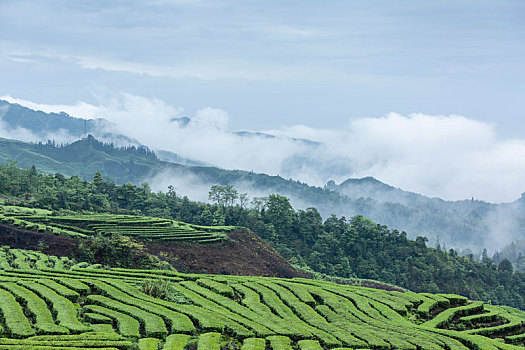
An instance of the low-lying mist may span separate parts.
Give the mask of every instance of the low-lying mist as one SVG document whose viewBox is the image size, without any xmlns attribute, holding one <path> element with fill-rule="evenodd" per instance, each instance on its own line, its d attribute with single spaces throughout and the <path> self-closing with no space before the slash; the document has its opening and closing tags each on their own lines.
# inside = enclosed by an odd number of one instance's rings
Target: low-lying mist
<svg viewBox="0 0 525 350">
<path fill-rule="evenodd" d="M 329 180 L 340 182 L 348 178 L 371 176 L 391 185 L 432 197 L 439 197 L 449 200 L 459 200 L 473 197 L 492 202 L 509 202 L 515 200 L 525 189 L 525 139 L 502 139 L 498 137 L 495 126 L 461 116 L 434 116 L 422 114 L 401 115 L 393 113 L 383 117 L 350 118 L 341 125 L 331 125 L 318 129 L 302 125 L 284 126 L 270 130 L 258 130 L 246 133 L 237 133 L 232 130 L 230 119 L 226 111 L 209 107 L 199 110 L 183 123 L 184 109 L 170 106 L 163 101 L 125 93 L 118 93 L 100 97 L 100 105 L 93 105 L 82 102 L 72 106 L 61 106 L 40 105 L 6 96 L 2 99 L 50 112 L 64 111 L 78 117 L 103 118 L 111 122 L 104 131 L 123 134 L 153 149 L 171 151 L 183 156 L 227 169 L 240 169 L 277 175 L 321 186 Z M 31 136 L 22 135 L 26 141 Z"/>
<path fill-rule="evenodd" d="M 168 169 L 151 177 L 148 181 L 152 190 L 157 191 L 166 192 L 169 185 L 173 187 L 178 196 L 186 196 L 192 200 L 204 202 L 209 202 L 208 195 L 210 187 L 219 183 L 215 181 L 206 180 L 190 171 L 175 169 Z M 247 193 L 250 200 L 256 197 L 265 197 L 271 194 L 279 194 L 287 196 L 295 209 L 304 209 L 308 207 L 315 206 L 316 203 L 310 202 L 295 196 L 289 191 L 269 186 L 258 186 L 251 182 L 242 180 L 227 183 L 234 186 L 239 193 Z M 326 218 L 329 214 L 324 213 Z"/>
<path fill-rule="evenodd" d="M 471 250 L 478 258 L 485 247 L 491 256 L 512 242 L 524 239 L 525 217 L 525 203 L 521 200 L 512 203 L 492 204 L 487 202 L 468 200 L 452 202 L 434 199 L 395 189 L 404 200 L 396 201 L 392 196 L 391 188 L 383 184 L 370 189 L 370 193 L 361 192 L 361 196 L 346 196 L 341 192 L 342 197 L 335 201 L 323 191 L 307 190 L 301 185 L 284 180 L 271 184 L 248 180 L 226 181 L 222 178 L 215 181 L 202 174 L 196 173 L 190 170 L 170 169 L 157 174 L 148 180 L 154 191 L 166 191 L 171 184 L 179 196 L 187 196 L 191 199 L 208 203 L 208 190 L 217 183 L 233 185 L 241 193 L 247 193 L 250 199 L 276 193 L 287 196 L 295 210 L 316 207 L 325 219 L 334 214 L 339 217 L 344 216 L 348 219 L 355 215 L 363 215 L 380 224 L 385 224 L 391 228 L 407 232 L 409 237 L 413 239 L 417 236 L 426 236 L 429 240 L 428 245 L 433 247 L 440 243 L 441 247 L 453 248 L 460 251 Z"/>
<path fill-rule="evenodd" d="M 320 205 L 314 201 L 274 188 L 257 186 L 248 182 L 232 183 L 238 190 L 258 197 L 278 192 L 289 197 L 296 209 L 317 206 L 325 218 L 331 214 L 349 217 L 356 214 L 364 214 L 377 221 L 399 229 L 405 229 L 411 235 L 428 235 L 431 245 L 439 239 L 449 247 L 486 247 L 495 251 L 514 240 L 523 239 L 524 213 L 523 200 L 513 203 L 525 189 L 525 139 L 505 139 L 498 136 L 494 125 L 456 115 L 436 116 L 421 114 L 402 115 L 394 113 L 381 117 L 350 118 L 341 125 L 328 125 L 324 128 L 313 128 L 305 125 L 283 126 L 268 130 L 234 131 L 228 112 L 207 106 L 188 117 L 182 108 L 173 107 L 160 100 L 124 93 L 117 93 L 100 97 L 98 106 L 82 102 L 69 106 L 42 105 L 6 96 L 1 99 L 48 112 L 66 112 L 76 117 L 99 118 L 107 119 L 108 123 L 99 124 L 99 134 L 124 135 L 155 150 L 167 150 L 184 157 L 226 169 L 239 169 L 289 178 L 322 187 L 331 179 L 338 183 L 350 178 L 373 177 L 393 186 L 430 197 L 438 197 L 448 200 L 465 200 L 453 203 L 421 196 L 408 195 L 395 189 L 384 190 L 376 186 L 350 194 L 353 201 L 346 205 Z M 149 181 L 154 190 L 166 191 L 168 185 L 173 185 L 178 193 L 194 200 L 207 201 L 208 190 L 216 181 L 205 181 L 193 173 L 170 170 L 153 176 Z M 432 216 L 436 220 L 449 220 L 441 224 L 452 228 L 464 222 L 466 232 L 479 232 L 473 241 L 440 234 L 435 230 L 420 229 L 429 226 L 428 217 L 418 217 L 422 212 Z M 46 140 L 23 128 L 9 129 L 0 119 L 0 137 L 15 138 L 27 141 Z M 65 132 L 55 132 L 44 137 L 61 142 L 72 142 L 75 138 Z M 358 197 L 371 198 L 364 213 L 355 201 Z M 407 212 L 405 222 L 394 219 L 392 211 Z M 482 201 L 511 203 L 495 205 Z M 393 207 L 385 202 L 397 203 Z M 474 222 L 476 227 L 467 227 Z"/>
</svg>

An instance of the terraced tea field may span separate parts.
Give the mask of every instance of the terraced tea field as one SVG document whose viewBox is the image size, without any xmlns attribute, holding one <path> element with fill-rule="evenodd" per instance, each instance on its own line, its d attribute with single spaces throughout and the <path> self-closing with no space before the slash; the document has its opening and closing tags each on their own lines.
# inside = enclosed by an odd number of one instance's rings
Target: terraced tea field
<svg viewBox="0 0 525 350">
<path fill-rule="evenodd" d="M 0 349 L 199 349 L 287 350 L 354 349 L 488 349 L 524 349 L 525 331 L 525 313 L 515 309 L 470 301 L 458 295 L 440 295 L 394 292 L 340 285 L 316 280 L 185 274 L 169 271 L 86 268 L 65 265 L 49 267 L 51 258 L 35 253 L 3 248 L 0 257 L 0 303 L 1 325 Z M 151 286 L 163 286 L 161 294 L 147 293 Z M 48 262 L 38 266 L 32 255 Z"/>
<path fill-rule="evenodd" d="M 199 226 L 167 219 L 127 215 L 80 215 L 52 216 L 50 211 L 40 210 L 35 210 L 19 207 L 0 207 L 0 223 L 26 230 L 83 238 L 98 234 L 103 235 L 120 234 L 145 240 L 158 241 L 208 243 L 217 242 L 226 238 L 226 233 L 236 228 L 234 227 Z"/>
<path fill-rule="evenodd" d="M 11 249 L 5 246 L 0 248 L 0 269 L 9 269 L 13 268 L 22 269 L 32 269 L 30 268 L 39 269 L 45 268 L 68 269 L 82 267 L 98 268 L 98 265 L 90 265 L 86 263 L 81 263 L 77 264 L 67 257 L 60 257 L 46 255 L 38 251 L 25 250 L 21 249 Z"/>
</svg>

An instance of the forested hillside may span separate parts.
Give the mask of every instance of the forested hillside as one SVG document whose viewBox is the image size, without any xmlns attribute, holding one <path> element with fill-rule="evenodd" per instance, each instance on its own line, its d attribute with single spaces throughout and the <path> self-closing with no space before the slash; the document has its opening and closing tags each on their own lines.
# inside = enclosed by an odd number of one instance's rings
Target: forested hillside
<svg viewBox="0 0 525 350">
<path fill-rule="evenodd" d="M 495 244 L 502 245 L 521 238 L 525 223 L 525 203 L 522 199 L 512 203 L 498 205 L 475 200 L 452 202 L 429 198 L 396 189 L 371 178 L 348 181 L 339 186 L 329 183 L 324 189 L 296 181 L 283 179 L 282 177 L 237 170 L 226 170 L 212 167 L 192 166 L 160 161 L 148 148 L 135 146 L 118 148 L 89 137 L 68 145 L 36 144 L 0 139 L 0 160 L 5 162 L 10 159 L 16 160 L 19 166 L 28 168 L 35 165 L 38 170 L 51 174 L 59 173 L 68 176 L 77 175 L 83 180 L 90 180 L 95 172 L 101 171 L 107 179 L 111 179 L 118 184 L 133 183 L 137 185 L 151 180 L 158 181 L 160 177 L 163 183 L 172 183 L 184 193 L 193 193 L 216 184 L 235 186 L 244 192 L 269 194 L 278 193 L 286 196 L 303 208 L 316 207 L 325 219 L 334 213 L 338 216 L 362 215 L 373 220 L 404 231 L 413 239 L 418 235 L 426 236 L 433 246 L 438 241 L 449 247 L 460 248 L 471 248 L 476 252 Z M 494 243 L 494 237 L 500 238 Z"/>
<path fill-rule="evenodd" d="M 110 139 L 119 144 L 123 142 L 128 144 L 135 141 L 123 135 L 111 132 L 111 123 L 101 118 L 95 119 L 89 119 L 75 118 L 64 112 L 58 113 L 48 113 L 31 109 L 14 103 L 10 103 L 4 100 L 0 100 L 0 118 L 8 130 L 16 131 L 22 128 L 42 139 L 48 138 L 52 135 L 62 135 L 68 138 L 79 139 L 89 132 L 103 139 Z"/>
<path fill-rule="evenodd" d="M 95 174 L 93 180 L 88 182 L 76 177 L 67 178 L 61 175 L 46 175 L 38 173 L 35 169 L 20 169 L 10 163 L 0 166 L 0 191 L 6 203 L 16 203 L 57 211 L 81 211 L 106 212 L 117 214 L 137 214 L 167 218 L 198 225 L 226 225 L 247 227 L 269 242 L 289 261 L 304 269 L 341 277 L 354 277 L 376 279 L 401 286 L 414 291 L 456 293 L 475 299 L 490 300 L 495 303 L 525 308 L 525 274 L 513 270 L 512 264 L 506 259 L 496 265 L 490 258 L 478 263 L 471 257 L 461 257 L 453 250 L 447 251 L 426 247 L 426 238 L 408 239 L 406 234 L 375 223 L 361 216 L 350 218 L 332 216 L 324 221 L 316 209 L 294 210 L 287 198 L 280 195 L 271 195 L 266 198 L 254 198 L 248 206 L 246 197 L 230 186 L 215 186 L 210 191 L 210 199 L 215 200 L 215 204 L 200 203 L 178 196 L 172 188 L 166 193 L 153 193 L 146 184 L 138 187 L 132 184 L 120 185 L 105 181 L 100 173 Z"/>
<path fill-rule="evenodd" d="M 118 183 L 125 183 L 129 182 L 140 183 L 149 175 L 162 170 L 163 166 L 154 153 L 144 147 L 137 147 L 133 146 L 117 148 L 112 145 L 101 143 L 90 136 L 86 139 L 67 145 L 58 145 L 53 142 L 41 143 L 27 143 L 0 138 L 0 159 L 4 162 L 15 159 L 19 166 L 26 167 L 37 166 L 40 171 L 51 174 L 60 173 L 66 176 L 76 175 L 83 179 L 91 176 L 97 171 L 102 171 Z"/>
</svg>

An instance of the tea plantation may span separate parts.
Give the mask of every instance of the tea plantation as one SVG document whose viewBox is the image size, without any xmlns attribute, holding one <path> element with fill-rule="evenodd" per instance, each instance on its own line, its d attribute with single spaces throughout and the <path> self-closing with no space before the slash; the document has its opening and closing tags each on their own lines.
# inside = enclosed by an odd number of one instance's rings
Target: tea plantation
<svg viewBox="0 0 525 350">
<path fill-rule="evenodd" d="M 6 224 L 13 227 L 32 231 L 45 232 L 73 237 L 84 238 L 95 235 L 103 235 L 108 236 L 115 233 L 151 241 L 163 241 L 209 243 L 220 241 L 226 238 L 225 232 L 232 231 L 235 227 L 228 226 L 201 226 L 188 224 L 168 219 L 128 215 L 113 215 L 109 214 L 87 215 L 73 215 L 57 216 L 46 210 L 34 209 L 12 206 L 0 206 L 0 223 Z"/>
<path fill-rule="evenodd" d="M 1 326 L 0 349 L 196 349 L 200 350 L 239 349 L 247 350 L 282 349 L 318 350 L 323 349 L 524 349 L 525 333 L 525 313 L 515 309 L 472 301 L 457 295 L 404 293 L 341 285 L 316 280 L 185 274 L 167 270 L 102 269 L 95 266 L 73 265 L 71 261 L 34 252 L 3 247 L 0 253 L 0 304 Z"/>
</svg>

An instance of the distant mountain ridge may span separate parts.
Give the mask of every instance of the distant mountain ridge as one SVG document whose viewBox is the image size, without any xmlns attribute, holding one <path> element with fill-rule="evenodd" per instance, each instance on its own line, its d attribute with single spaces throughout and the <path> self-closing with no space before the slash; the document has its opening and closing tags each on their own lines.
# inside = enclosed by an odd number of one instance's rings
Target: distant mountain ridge
<svg viewBox="0 0 525 350">
<path fill-rule="evenodd" d="M 355 199 L 361 198 L 368 199 L 372 199 L 379 202 L 384 202 L 400 204 L 409 207 L 414 208 L 422 205 L 433 208 L 437 210 L 442 210 L 444 206 L 451 210 L 465 214 L 474 207 L 477 209 L 493 206 L 494 204 L 472 199 L 468 199 L 456 201 L 447 201 L 437 197 L 432 198 L 416 193 L 403 190 L 384 183 L 372 177 L 366 177 L 362 178 L 351 178 L 344 181 L 338 185 L 334 183 L 329 183 L 326 187 L 331 190 Z"/>
<path fill-rule="evenodd" d="M 120 142 L 127 144 L 137 144 L 137 141 L 123 135 L 100 131 L 111 124 L 108 121 L 100 118 L 96 119 L 84 119 L 71 116 L 65 112 L 55 113 L 47 113 L 40 111 L 36 111 L 20 105 L 7 102 L 8 101 L 0 100 L 0 119 L 5 125 L 11 129 L 24 128 L 40 138 L 45 138 L 54 133 L 58 133 L 64 131 L 76 139 L 80 139 L 90 133 L 101 139 L 110 139 L 115 143 Z"/>
<path fill-rule="evenodd" d="M 131 145 L 138 146 L 145 145 L 138 140 L 120 131 L 117 125 L 103 118 L 90 119 L 76 118 L 64 112 L 54 113 L 48 113 L 34 110 L 18 104 L 0 100 L 0 131 L 4 128 L 8 135 L 4 133 L 4 137 L 32 142 L 54 140 L 59 143 L 71 143 L 88 135 L 92 135 L 98 140 L 118 146 L 126 146 Z M 323 144 L 308 139 L 279 136 L 268 133 L 240 130 L 242 131 L 228 131 L 229 135 L 239 141 L 265 142 L 269 140 L 277 142 L 281 141 L 296 146 L 297 152 L 282 160 L 280 168 L 276 173 L 286 178 L 294 178 L 297 173 L 312 172 L 321 178 L 335 176 L 339 178 L 351 172 L 351 166 L 346 162 L 342 162 L 337 158 L 327 159 L 310 157 Z M 204 161 L 187 154 L 181 154 L 175 149 L 155 149 L 160 160 L 195 166 L 215 166 L 220 167 L 220 162 L 215 163 L 211 160 Z M 186 116 L 169 118 L 169 120 L 173 127 L 178 127 L 183 131 L 191 126 L 192 118 Z"/>
<path fill-rule="evenodd" d="M 90 181 L 95 171 L 101 171 L 105 177 L 111 178 L 117 183 L 131 182 L 137 184 L 153 180 L 161 174 L 182 193 L 189 189 L 183 187 L 189 184 L 199 186 L 205 194 L 212 184 L 232 184 L 242 192 L 247 192 L 251 195 L 277 193 L 290 197 L 297 207 L 317 207 L 324 217 L 334 214 L 349 217 L 360 214 L 382 224 L 408 232 L 410 238 L 419 235 L 427 236 L 433 244 L 437 240 L 451 247 L 489 247 L 491 237 L 486 234 L 495 228 L 490 226 L 490 220 L 510 221 L 515 222 L 515 227 L 504 226 L 509 241 L 520 239 L 525 223 L 522 199 L 512 203 L 498 205 L 479 201 L 467 201 L 449 202 L 438 199 L 433 199 L 396 189 L 407 196 L 416 196 L 421 199 L 410 204 L 383 202 L 367 197 L 352 197 L 336 191 L 348 189 L 350 184 L 373 184 L 379 188 L 394 189 L 372 178 L 350 180 L 333 189 L 317 187 L 279 177 L 238 170 L 226 170 L 213 167 L 191 166 L 161 161 L 150 150 L 135 147 L 119 148 L 98 141 L 91 136 L 68 145 L 60 147 L 52 144 L 36 144 L 4 139 L 0 139 L 0 161 L 5 162 L 9 159 L 17 160 L 19 166 L 26 167 L 36 166 L 39 170 L 53 174 L 58 172 L 68 176 L 77 175 Z M 186 185 L 180 185 L 179 180 L 190 178 Z"/>
<path fill-rule="evenodd" d="M 20 167 L 36 166 L 39 170 L 49 173 L 59 172 L 68 175 L 77 175 L 90 180 L 97 170 L 118 183 L 132 182 L 138 184 L 146 180 L 152 184 L 161 183 L 156 188 L 166 190 L 168 184 L 173 184 L 182 193 L 199 193 L 201 200 L 207 199 L 207 190 L 214 184 L 232 184 L 242 192 L 248 192 L 251 197 L 277 193 L 290 197 L 294 206 L 299 208 L 316 207 L 325 218 L 332 214 L 349 217 L 360 214 L 382 224 L 405 231 L 412 237 L 423 235 L 430 239 L 431 244 L 440 243 L 449 247 L 493 248 L 525 238 L 525 197 L 511 203 L 493 204 L 477 200 L 447 201 L 437 198 L 430 198 L 390 186 L 370 177 L 359 179 L 349 179 L 339 184 L 331 181 L 323 188 L 308 185 L 291 179 L 239 170 L 224 170 L 198 161 L 185 158 L 171 152 L 158 151 L 154 156 L 143 152 L 148 149 L 129 139 L 134 148 L 105 146 L 96 135 L 74 142 L 64 147 L 26 143 L 4 139 L 0 139 L 0 161 L 11 159 L 17 160 Z M 85 120 L 71 117 L 65 113 L 51 114 L 36 112 L 24 107 L 0 101 L 0 117 L 2 122 L 11 128 L 24 127 L 35 133 L 45 135 L 64 128 L 72 133 L 83 133 Z M 312 161 L 306 157 L 290 159 L 290 165 L 299 167 Z M 343 165 L 329 163 L 334 170 Z M 96 126 L 94 121 L 88 121 L 88 125 Z M 250 134 L 245 137 L 263 137 Z M 123 141 L 127 139 L 123 136 L 117 140 Z M 107 138 L 101 137 L 104 142 L 108 142 Z"/>
<path fill-rule="evenodd" d="M 53 135 L 68 136 L 73 139 L 67 141 L 74 141 L 92 135 L 99 140 L 119 146 L 142 146 L 139 141 L 117 132 L 109 132 L 106 130 L 114 130 L 115 126 L 110 122 L 102 118 L 90 119 L 76 118 L 64 112 L 56 113 L 48 113 L 40 111 L 36 111 L 18 104 L 10 103 L 4 100 L 0 100 L 0 121 L 10 130 L 14 131 L 18 128 L 22 128 L 31 132 L 32 134 L 45 141 L 54 139 Z M 158 152 L 159 158 L 168 161 L 191 165 L 205 165 L 205 163 L 184 157 L 169 151 L 163 150 Z M 179 118 L 184 121 L 189 118 Z"/>
</svg>

